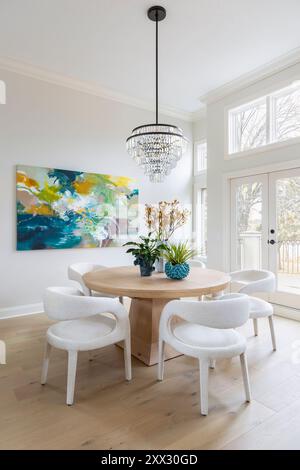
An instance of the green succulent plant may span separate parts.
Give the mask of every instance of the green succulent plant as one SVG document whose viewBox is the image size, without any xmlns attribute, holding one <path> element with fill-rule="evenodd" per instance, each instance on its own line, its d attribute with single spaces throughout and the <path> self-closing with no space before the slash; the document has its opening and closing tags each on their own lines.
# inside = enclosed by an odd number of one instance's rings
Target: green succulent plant
<svg viewBox="0 0 300 470">
<path fill-rule="evenodd" d="M 171 263 L 173 265 L 182 264 L 186 262 L 194 256 L 195 256 L 196 252 L 195 250 L 189 248 L 188 242 L 181 242 L 177 244 L 170 244 L 164 247 L 164 258 L 165 258 L 167 262 Z"/>
<path fill-rule="evenodd" d="M 146 265 L 144 264 L 153 265 L 157 259 L 158 260 L 161 255 L 163 250 L 167 248 L 165 244 L 158 244 L 157 239 L 151 237 L 151 233 L 149 233 L 147 237 L 141 236 L 139 237 L 141 241 L 140 243 L 136 242 L 127 242 L 122 246 L 132 246 L 125 253 L 131 253 L 135 258 L 134 264 L 137 265 Z"/>
</svg>

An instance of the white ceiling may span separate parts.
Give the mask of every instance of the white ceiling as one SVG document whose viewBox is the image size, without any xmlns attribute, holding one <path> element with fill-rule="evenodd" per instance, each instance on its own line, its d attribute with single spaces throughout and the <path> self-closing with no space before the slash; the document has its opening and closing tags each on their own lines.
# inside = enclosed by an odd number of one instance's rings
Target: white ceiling
<svg viewBox="0 0 300 470">
<path fill-rule="evenodd" d="M 0 0 L 0 56 L 14 58 L 59 74 L 87 81 L 137 99 L 152 102 L 154 95 L 154 39 L 155 25 L 146 18 L 147 8 L 155 4 L 155 0 Z M 167 17 L 160 27 L 160 103 L 185 111 L 193 111 L 199 108 L 199 97 L 216 88 L 275 59 L 300 45 L 300 0 L 158 0 L 167 10 Z"/>
</svg>

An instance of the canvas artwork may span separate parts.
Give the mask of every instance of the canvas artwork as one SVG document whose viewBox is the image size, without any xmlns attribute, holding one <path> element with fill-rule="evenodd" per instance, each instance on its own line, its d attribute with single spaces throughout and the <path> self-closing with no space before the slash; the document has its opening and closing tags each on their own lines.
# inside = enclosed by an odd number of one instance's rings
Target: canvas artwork
<svg viewBox="0 0 300 470">
<path fill-rule="evenodd" d="M 58 169 L 27 166 L 19 165 L 17 169 L 16 179 L 17 189 L 17 250 L 57 249 L 120 246 L 130 237 L 135 236 L 138 231 L 138 191 L 135 180 L 124 176 L 115 176 Z"/>
</svg>

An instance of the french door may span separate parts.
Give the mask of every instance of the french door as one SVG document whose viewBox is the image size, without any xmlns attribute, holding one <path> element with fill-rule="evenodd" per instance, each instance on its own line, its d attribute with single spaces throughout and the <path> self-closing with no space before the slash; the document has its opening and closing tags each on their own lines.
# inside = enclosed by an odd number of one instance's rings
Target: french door
<svg viewBox="0 0 300 470">
<path fill-rule="evenodd" d="M 275 273 L 277 282 L 276 294 L 269 295 L 270 300 L 276 303 L 300 309 L 300 168 L 296 169 L 262 174 L 239 178 L 231 179 L 231 270 L 248 269 L 268 269 Z"/>
</svg>

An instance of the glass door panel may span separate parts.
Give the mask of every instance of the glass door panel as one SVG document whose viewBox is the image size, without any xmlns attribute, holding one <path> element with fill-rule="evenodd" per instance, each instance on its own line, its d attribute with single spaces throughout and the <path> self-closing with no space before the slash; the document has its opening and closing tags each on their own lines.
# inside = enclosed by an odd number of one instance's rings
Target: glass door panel
<svg viewBox="0 0 300 470">
<path fill-rule="evenodd" d="M 231 270 L 258 269 L 266 269 L 272 271 L 276 276 L 277 283 L 276 292 L 268 295 L 269 300 L 275 304 L 300 309 L 300 168 L 286 171 L 231 179 Z"/>
<path fill-rule="evenodd" d="M 270 268 L 273 272 L 277 274 L 277 293 L 273 299 L 276 302 L 284 304 L 296 308 L 300 308 L 300 169 L 296 169 L 283 172 L 275 172 L 270 174 L 269 181 L 270 215 L 270 242 L 269 246 Z"/>
<path fill-rule="evenodd" d="M 231 183 L 231 212 L 232 216 L 231 225 L 231 270 L 257 269 L 265 269 L 268 262 L 268 252 L 266 248 L 268 231 L 267 220 L 268 207 L 267 174 L 257 176 L 233 179 Z"/>
</svg>

